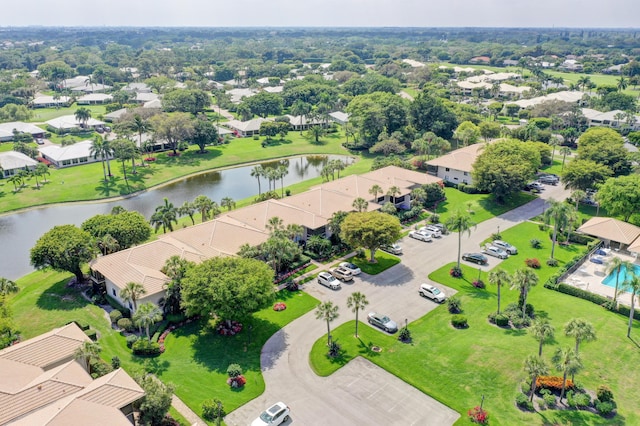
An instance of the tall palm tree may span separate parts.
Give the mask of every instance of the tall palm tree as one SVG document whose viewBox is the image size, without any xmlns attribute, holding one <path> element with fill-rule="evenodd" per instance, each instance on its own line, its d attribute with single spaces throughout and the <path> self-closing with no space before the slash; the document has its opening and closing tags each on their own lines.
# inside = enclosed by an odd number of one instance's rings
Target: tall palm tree
<svg viewBox="0 0 640 426">
<path fill-rule="evenodd" d="M 173 231 L 173 223 L 177 223 L 177 216 L 178 212 L 172 203 L 171 204 L 165 196 L 164 203 L 156 208 L 154 213 L 151 218 L 151 223 L 155 228 L 156 232 L 161 225 L 165 234 L 168 227 L 169 231 Z"/>
<path fill-rule="evenodd" d="M 555 330 L 548 320 L 541 318 L 536 318 L 533 323 L 530 329 L 531 334 L 539 343 L 539 349 L 538 356 L 541 357 L 542 353 L 543 344 L 550 339 L 554 337 Z"/>
<path fill-rule="evenodd" d="M 257 178 L 259 189 L 259 194 L 261 194 L 261 187 L 260 178 L 265 176 L 265 171 L 264 169 L 261 165 L 257 165 L 252 168 L 250 173 L 251 177 L 253 177 Z"/>
<path fill-rule="evenodd" d="M 363 310 L 369 303 L 364 294 L 359 292 L 355 292 L 350 296 L 348 297 L 347 302 L 347 307 L 352 309 L 355 314 L 356 321 L 355 328 L 355 336 L 358 337 L 358 316 L 359 310 Z"/>
<path fill-rule="evenodd" d="M 91 111 L 87 108 L 83 107 L 79 107 L 75 112 L 74 115 L 76 119 L 76 120 L 81 122 L 81 126 L 82 128 L 86 128 L 87 123 L 91 117 Z"/>
<path fill-rule="evenodd" d="M 120 298 L 125 302 L 131 302 L 135 311 L 137 308 L 137 300 L 146 293 L 146 290 L 142 284 L 134 282 L 128 282 L 125 286 L 120 292 Z"/>
<path fill-rule="evenodd" d="M 196 209 L 201 213 L 202 222 L 205 222 L 209 218 L 209 214 L 213 208 L 213 201 L 204 195 L 200 195 L 194 199 L 193 204 Z"/>
<path fill-rule="evenodd" d="M 577 81 L 578 86 L 582 88 L 582 91 L 586 90 L 584 89 L 591 84 L 591 80 L 590 77 L 585 75 L 586 76 L 581 76 Z"/>
<path fill-rule="evenodd" d="M 14 192 L 18 192 L 19 188 L 17 187 L 22 187 L 23 182 L 23 178 L 18 174 L 14 174 L 14 175 L 8 178 L 8 182 L 12 183 L 14 186 Z"/>
<path fill-rule="evenodd" d="M 622 289 L 631 293 L 631 300 L 629 320 L 627 334 L 627 336 L 629 339 L 633 323 L 635 304 L 635 300 L 636 296 L 640 295 L 640 278 L 635 273 L 631 273 L 630 275 L 623 283 Z M 633 269 L 629 270 L 633 272 Z"/>
<path fill-rule="evenodd" d="M 570 148 L 566 146 L 564 146 L 560 148 L 559 153 L 563 155 L 562 165 L 562 169 L 563 171 L 564 167 L 567 155 L 571 155 L 572 152 Z"/>
<path fill-rule="evenodd" d="M 383 194 L 384 191 L 382 189 L 380 185 L 376 184 L 374 184 L 369 190 L 369 192 L 372 196 L 373 194 L 374 201 L 378 202 L 377 201 L 378 197 L 378 194 Z"/>
<path fill-rule="evenodd" d="M 327 345 L 330 346 L 331 344 L 332 338 L 330 330 L 330 323 L 339 317 L 339 312 L 338 314 L 339 306 L 335 305 L 330 301 L 326 301 L 318 304 L 315 312 L 316 318 L 322 320 L 326 321 L 327 327 L 328 341 Z"/>
<path fill-rule="evenodd" d="M 504 269 L 501 268 L 495 271 L 491 271 L 488 276 L 488 280 L 490 284 L 496 285 L 497 289 L 497 313 L 499 316 L 500 312 L 501 292 L 501 287 L 506 284 L 510 282 L 511 277 L 509 275 Z"/>
<path fill-rule="evenodd" d="M 617 81 L 617 85 L 618 91 L 624 91 L 628 86 L 628 78 L 627 80 L 624 76 L 620 76 L 620 77 Z"/>
<path fill-rule="evenodd" d="M 457 268 L 460 268 L 461 254 L 461 242 L 462 234 L 466 232 L 469 236 L 471 233 L 471 228 L 476 226 L 476 223 L 472 221 L 470 215 L 459 210 L 453 213 L 447 220 L 444 225 L 450 230 L 454 232 L 458 232 L 458 245 Z"/>
<path fill-rule="evenodd" d="M 524 268 L 517 270 L 514 274 L 511 289 L 518 289 L 520 293 L 519 298 L 519 303 L 521 303 L 523 316 L 522 315 L 523 320 L 526 316 L 526 303 L 529 291 L 533 286 L 537 285 L 539 278 L 537 274 L 532 270 L 528 268 Z"/>
<path fill-rule="evenodd" d="M 149 333 L 150 326 L 162 320 L 162 311 L 153 303 L 148 302 L 140 305 L 132 317 L 133 323 L 140 327 L 144 327 L 145 329 L 148 340 L 151 340 L 150 331 Z"/>
<path fill-rule="evenodd" d="M 619 284 L 620 274 L 623 268 L 627 271 L 634 271 L 634 266 L 632 262 L 623 260 L 620 257 L 614 256 L 612 260 L 608 264 L 607 271 L 606 269 L 607 274 L 616 273 L 616 282 L 613 302 L 616 303 L 619 292 Z"/>
<path fill-rule="evenodd" d="M 364 199 L 360 197 L 358 197 L 353 201 L 352 206 L 356 211 L 360 212 L 367 211 L 368 206 L 368 202 Z"/>
<path fill-rule="evenodd" d="M 123 175 L 128 188 L 129 188 L 128 180 L 126 170 L 125 162 L 134 158 L 136 154 L 136 149 L 135 144 L 131 141 L 127 139 L 118 139 L 113 142 L 111 146 L 114 157 L 121 161 L 122 165 Z"/>
<path fill-rule="evenodd" d="M 579 202 L 584 199 L 587 195 L 585 191 L 579 189 L 575 189 L 577 190 L 572 191 L 571 196 L 574 201 L 575 199 L 575 206 L 576 212 L 579 208 Z"/>
<path fill-rule="evenodd" d="M 98 243 L 98 247 L 101 251 L 103 255 L 106 255 L 115 252 L 120 248 L 119 243 L 111 234 L 107 233 L 99 239 Z"/>
<path fill-rule="evenodd" d="M 236 206 L 236 202 L 230 197 L 225 197 L 221 199 L 220 207 L 227 208 L 228 211 L 231 211 Z"/>
<path fill-rule="evenodd" d="M 579 356 L 572 348 L 557 348 L 552 358 L 552 362 L 558 370 L 563 372 L 563 382 L 560 397 L 560 401 L 561 403 L 564 396 L 566 388 L 567 377 L 570 373 L 573 375 L 582 369 L 583 366 Z"/>
<path fill-rule="evenodd" d="M 185 201 L 182 206 L 181 205 L 178 209 L 178 214 L 182 216 L 188 215 L 192 221 L 192 225 L 195 225 L 194 215 L 197 210 L 192 202 Z"/>
<path fill-rule="evenodd" d="M 558 231 L 568 225 L 574 213 L 573 206 L 563 202 L 551 198 L 546 201 L 550 205 L 545 211 L 543 215 L 544 223 L 548 225 L 553 222 L 554 226 L 553 231 L 552 242 L 551 259 L 554 259 L 554 254 Z"/>
<path fill-rule="evenodd" d="M 391 186 L 387 192 L 387 195 L 392 199 L 392 203 L 395 204 L 396 202 L 396 196 L 399 195 L 400 195 L 401 191 L 399 187 L 397 186 Z"/>
<path fill-rule="evenodd" d="M 306 102 L 301 99 L 297 99 L 290 107 L 290 113 L 294 116 L 301 116 L 300 131 L 301 136 L 303 129 L 305 122 L 304 124 L 305 119 L 312 109 L 312 105 Z"/>
<path fill-rule="evenodd" d="M 567 323 L 564 327 L 564 335 L 570 337 L 574 337 L 576 341 L 575 351 L 576 355 L 579 355 L 579 346 L 582 341 L 588 342 L 589 341 L 593 341 L 597 339 L 595 331 L 592 324 L 584 319 L 578 318 L 574 318 Z M 573 381 L 573 374 L 572 379 Z"/>
<path fill-rule="evenodd" d="M 277 168 L 277 173 L 281 181 L 281 197 L 284 197 L 284 191 L 283 187 L 284 183 L 284 177 L 289 174 L 289 170 L 287 166 L 283 164 L 280 164 Z M 275 186 L 274 184 L 274 188 L 275 190 Z"/>
<path fill-rule="evenodd" d="M 535 393 L 536 387 L 537 377 L 544 375 L 548 375 L 549 369 L 545 361 L 540 356 L 530 355 L 526 359 L 524 365 L 524 369 L 531 379 L 530 401 L 532 401 Z"/>
<path fill-rule="evenodd" d="M 91 375 L 91 361 L 95 359 L 99 359 L 99 355 L 101 351 L 101 348 L 98 343 L 91 341 L 85 341 L 74 351 L 74 358 L 77 360 L 82 361 L 87 372 Z"/>
<path fill-rule="evenodd" d="M 129 122 L 127 127 L 132 131 L 138 134 L 139 138 L 138 145 L 141 149 L 143 145 L 142 140 L 142 135 L 153 130 L 153 127 L 149 121 L 143 119 L 140 115 L 136 114 L 131 122 Z"/>
<path fill-rule="evenodd" d="M 93 87 L 95 83 L 95 82 L 92 76 L 90 74 L 85 80 L 85 86 L 90 86 L 91 90 L 92 93 L 93 91 Z"/>
</svg>

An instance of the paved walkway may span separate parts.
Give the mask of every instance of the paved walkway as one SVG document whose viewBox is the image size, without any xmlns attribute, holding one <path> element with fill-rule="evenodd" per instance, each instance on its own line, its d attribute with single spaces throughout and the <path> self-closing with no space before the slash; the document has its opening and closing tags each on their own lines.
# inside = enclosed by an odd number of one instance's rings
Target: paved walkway
<svg viewBox="0 0 640 426">
<path fill-rule="evenodd" d="M 192 426 L 204 426 L 208 424 L 202 419 L 194 412 L 180 399 L 174 394 L 172 398 L 172 406 L 183 416 L 187 419 Z"/>
</svg>

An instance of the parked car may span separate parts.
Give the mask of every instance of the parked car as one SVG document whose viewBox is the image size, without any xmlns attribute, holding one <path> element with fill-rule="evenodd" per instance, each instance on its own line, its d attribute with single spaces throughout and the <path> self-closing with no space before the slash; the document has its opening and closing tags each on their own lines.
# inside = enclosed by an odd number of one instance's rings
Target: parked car
<svg viewBox="0 0 640 426">
<path fill-rule="evenodd" d="M 101 134 L 105 132 L 105 129 L 102 127 L 96 127 L 95 131 L 96 129 L 96 133 L 97 132 Z"/>
<path fill-rule="evenodd" d="M 272 426 L 279 425 L 289 420 L 290 410 L 288 406 L 282 402 L 277 402 L 266 410 L 260 414 L 260 416 L 254 420 L 251 424 L 251 426 Z"/>
<path fill-rule="evenodd" d="M 398 329 L 397 324 L 388 317 L 384 315 L 375 313 L 376 312 L 370 312 L 367 318 L 369 323 L 379 328 L 380 328 L 389 333 L 395 333 Z"/>
<path fill-rule="evenodd" d="M 538 182 L 545 184 L 557 185 L 558 184 L 560 180 L 558 176 L 556 175 L 548 174 L 544 174 L 546 175 L 540 175 L 538 178 Z"/>
<path fill-rule="evenodd" d="M 422 231 L 430 233 L 435 238 L 440 238 L 442 235 L 440 228 L 434 225 L 428 225 L 419 229 L 422 233 Z"/>
<path fill-rule="evenodd" d="M 330 272 L 334 277 L 344 282 L 351 281 L 353 281 L 353 277 L 352 272 L 348 269 L 344 267 L 339 266 L 339 267 L 331 269 Z"/>
<path fill-rule="evenodd" d="M 395 255 L 399 255 L 402 254 L 402 247 L 397 243 L 392 243 L 394 244 L 385 245 L 381 246 L 380 249 Z"/>
<path fill-rule="evenodd" d="M 508 255 L 506 251 L 500 248 L 493 245 L 486 245 L 482 251 L 482 253 L 495 257 L 502 259 L 507 259 Z"/>
<path fill-rule="evenodd" d="M 422 241 L 426 242 L 430 242 L 433 240 L 431 234 L 427 232 L 419 231 L 410 231 L 409 233 L 409 237 Z"/>
<path fill-rule="evenodd" d="M 516 247 L 505 241 L 501 240 L 495 240 L 490 244 L 496 247 L 500 248 L 507 252 L 509 255 L 513 255 L 518 253 L 518 251 Z"/>
<path fill-rule="evenodd" d="M 42 138 L 36 138 L 35 141 L 38 145 L 44 145 L 44 139 Z"/>
<path fill-rule="evenodd" d="M 445 294 L 435 286 L 428 284 L 424 283 L 420 285 L 419 293 L 421 297 L 425 297 L 434 301 L 438 303 L 443 303 L 446 298 Z"/>
<path fill-rule="evenodd" d="M 347 269 L 350 271 L 353 276 L 358 275 L 361 273 L 361 269 L 354 264 L 349 262 L 341 262 L 339 266 Z"/>
<path fill-rule="evenodd" d="M 336 290 L 341 288 L 341 285 L 339 280 L 330 273 L 328 272 L 320 272 L 317 279 L 319 284 L 323 285 L 329 288 Z"/>
<path fill-rule="evenodd" d="M 528 190 L 534 192 L 539 192 L 543 190 L 544 190 L 544 184 L 543 186 L 540 182 L 534 181 L 536 182 L 532 182 L 528 183 L 525 187 L 525 190 Z"/>
<path fill-rule="evenodd" d="M 482 265 L 487 265 L 488 261 L 487 257 L 480 253 L 464 253 L 462 256 L 462 260 L 468 261 L 471 262 Z"/>
</svg>

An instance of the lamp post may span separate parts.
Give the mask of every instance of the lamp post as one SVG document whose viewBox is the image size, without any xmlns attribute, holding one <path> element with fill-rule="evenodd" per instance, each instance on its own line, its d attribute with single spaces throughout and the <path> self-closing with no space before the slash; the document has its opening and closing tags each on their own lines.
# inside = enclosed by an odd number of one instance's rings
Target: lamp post
<svg viewBox="0 0 640 426">
<path fill-rule="evenodd" d="M 500 236 L 500 225 L 497 225 L 497 234 L 499 238 Z"/>
</svg>

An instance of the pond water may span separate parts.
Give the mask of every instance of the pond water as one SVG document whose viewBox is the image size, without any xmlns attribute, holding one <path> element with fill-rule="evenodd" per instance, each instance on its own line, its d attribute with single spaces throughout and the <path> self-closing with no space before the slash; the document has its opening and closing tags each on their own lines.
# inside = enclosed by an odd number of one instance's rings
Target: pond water
<svg viewBox="0 0 640 426">
<path fill-rule="evenodd" d="M 186 178 L 160 188 L 151 190 L 130 198 L 106 202 L 76 203 L 46 207 L 0 216 L 0 277 L 16 279 L 34 270 L 29 261 L 29 252 L 39 238 L 54 226 L 66 224 L 80 225 L 87 219 L 97 214 L 108 214 L 114 206 L 119 205 L 128 210 L 140 211 L 148 220 L 157 206 L 162 204 L 165 197 L 177 207 L 201 195 L 205 195 L 218 203 L 224 196 L 239 200 L 259 194 L 258 180 L 249 174 L 254 165 L 209 172 Z M 322 168 L 332 159 L 339 159 L 348 165 L 354 161 L 353 157 L 332 155 L 313 155 L 261 163 L 262 167 L 275 167 L 281 162 L 288 167 L 289 172 L 283 179 L 285 187 L 302 181 L 320 176 Z M 262 177 L 260 181 L 262 193 L 267 189 L 267 181 Z M 277 189 L 279 193 L 281 186 L 281 182 L 277 181 Z"/>
</svg>

